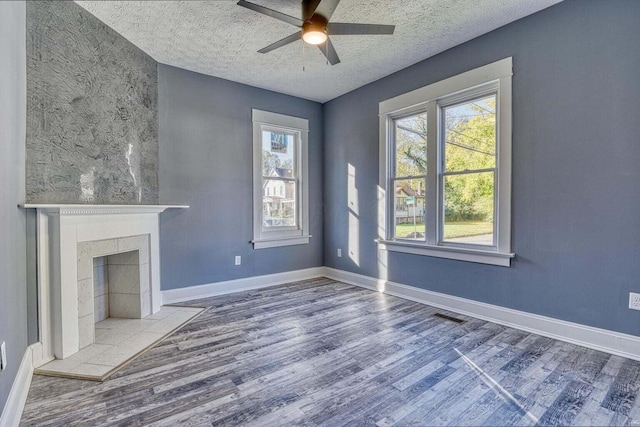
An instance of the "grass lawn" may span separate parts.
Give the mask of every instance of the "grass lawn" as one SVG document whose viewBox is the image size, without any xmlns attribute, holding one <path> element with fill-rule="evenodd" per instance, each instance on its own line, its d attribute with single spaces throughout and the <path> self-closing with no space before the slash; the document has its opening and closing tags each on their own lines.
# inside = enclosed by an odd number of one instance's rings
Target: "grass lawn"
<svg viewBox="0 0 640 427">
<path fill-rule="evenodd" d="M 463 222 L 453 222 L 445 223 L 446 237 L 447 239 L 454 238 L 465 237 L 488 234 L 492 233 L 493 229 L 493 225 L 491 222 L 473 221 L 465 221 Z M 404 237 L 414 232 L 414 224 L 398 224 L 396 227 L 396 235 L 399 237 Z M 424 233 L 424 224 L 416 224 L 416 231 Z"/>
</svg>

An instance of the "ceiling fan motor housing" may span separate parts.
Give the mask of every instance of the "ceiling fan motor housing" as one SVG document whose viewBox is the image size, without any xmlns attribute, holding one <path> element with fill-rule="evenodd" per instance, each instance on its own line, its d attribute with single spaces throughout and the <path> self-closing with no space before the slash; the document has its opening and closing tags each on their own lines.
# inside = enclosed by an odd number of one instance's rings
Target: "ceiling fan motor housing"
<svg viewBox="0 0 640 427">
<path fill-rule="evenodd" d="M 328 22 L 325 18 L 320 15 L 316 14 L 309 19 L 304 22 L 302 29 L 303 34 L 310 32 L 321 32 L 326 34 L 326 29 Z"/>
</svg>

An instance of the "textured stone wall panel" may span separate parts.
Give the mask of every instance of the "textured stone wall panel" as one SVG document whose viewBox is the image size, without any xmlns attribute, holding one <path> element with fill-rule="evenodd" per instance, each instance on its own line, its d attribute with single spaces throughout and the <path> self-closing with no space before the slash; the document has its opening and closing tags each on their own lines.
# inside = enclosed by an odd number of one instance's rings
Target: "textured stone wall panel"
<svg viewBox="0 0 640 427">
<path fill-rule="evenodd" d="M 27 5 L 27 145 L 26 183 L 27 201 L 33 203 L 158 204 L 158 163 L 157 62 L 75 3 L 64 1 L 29 1 Z"/>
</svg>

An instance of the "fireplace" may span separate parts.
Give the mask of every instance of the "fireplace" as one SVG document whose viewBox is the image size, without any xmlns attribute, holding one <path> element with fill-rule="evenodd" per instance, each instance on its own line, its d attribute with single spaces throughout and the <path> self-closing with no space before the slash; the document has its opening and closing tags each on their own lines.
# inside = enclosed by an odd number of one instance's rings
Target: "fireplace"
<svg viewBox="0 0 640 427">
<path fill-rule="evenodd" d="M 79 350 L 95 342 L 95 323 L 109 317 L 141 319 L 151 314 L 151 287 L 149 269 L 149 234 L 78 243 L 77 287 L 78 291 L 78 320 Z"/>
<path fill-rule="evenodd" d="M 43 364 L 55 358 L 64 359 L 94 342 L 96 320 L 108 316 L 112 317 L 141 318 L 159 311 L 161 306 L 159 239 L 159 214 L 168 208 L 184 208 L 188 206 L 124 205 L 25 205 L 26 208 L 37 208 L 39 334 L 42 347 L 42 357 L 34 356 L 34 364 Z"/>
</svg>

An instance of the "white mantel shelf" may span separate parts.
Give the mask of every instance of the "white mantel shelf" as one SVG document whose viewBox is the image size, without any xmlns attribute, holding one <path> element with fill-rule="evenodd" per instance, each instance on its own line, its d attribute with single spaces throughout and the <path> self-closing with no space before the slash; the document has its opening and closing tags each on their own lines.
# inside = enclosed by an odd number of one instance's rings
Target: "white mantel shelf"
<svg viewBox="0 0 640 427">
<path fill-rule="evenodd" d="M 168 209 L 184 209 L 189 208 L 189 205 L 132 205 L 80 204 L 27 204 L 20 205 L 21 207 L 31 209 L 36 209 L 49 212 L 47 213 L 66 215 L 93 215 L 116 214 L 135 214 L 154 213 L 158 214 Z"/>
</svg>

